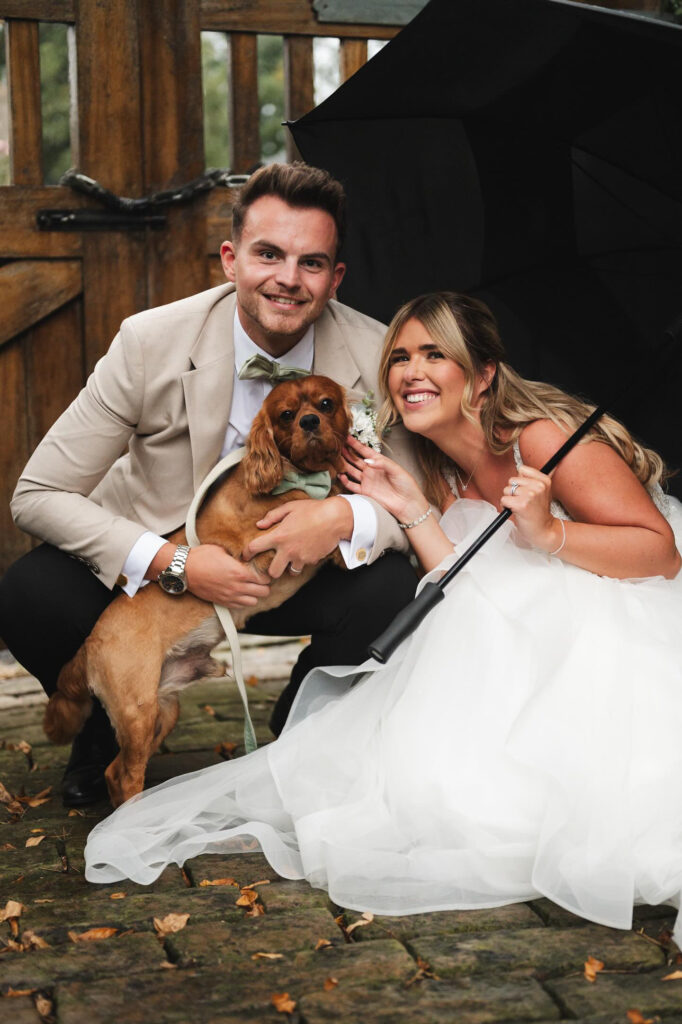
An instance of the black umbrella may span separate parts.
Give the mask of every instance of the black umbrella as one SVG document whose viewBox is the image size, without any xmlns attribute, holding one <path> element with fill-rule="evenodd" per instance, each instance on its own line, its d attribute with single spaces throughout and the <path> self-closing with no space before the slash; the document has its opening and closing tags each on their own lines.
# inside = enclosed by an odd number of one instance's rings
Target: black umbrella
<svg viewBox="0 0 682 1024">
<path fill-rule="evenodd" d="M 349 199 L 348 270 L 340 295 L 344 302 L 386 321 L 411 296 L 437 289 L 465 290 L 487 301 L 498 317 L 511 364 L 528 378 L 547 380 L 596 402 L 608 400 L 659 343 L 665 328 L 682 310 L 682 27 L 560 0 L 433 0 L 402 32 L 331 97 L 292 126 L 297 145 L 308 162 L 326 168 L 345 183 Z M 659 450 L 672 466 L 682 466 L 682 434 L 678 414 L 682 359 L 677 351 L 654 381 L 646 381 L 614 410 L 644 442 Z"/>
</svg>

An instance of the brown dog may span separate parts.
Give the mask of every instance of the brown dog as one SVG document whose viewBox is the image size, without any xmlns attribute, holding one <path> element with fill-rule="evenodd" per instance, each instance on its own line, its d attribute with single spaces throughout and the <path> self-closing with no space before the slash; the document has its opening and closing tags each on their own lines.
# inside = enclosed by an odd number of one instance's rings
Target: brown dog
<svg viewBox="0 0 682 1024">
<path fill-rule="evenodd" d="M 170 596 L 154 583 L 139 590 L 133 599 L 121 594 L 105 610 L 87 640 L 59 675 L 58 688 L 48 703 L 43 726 L 53 743 L 66 743 L 78 733 L 91 710 L 91 693 L 101 700 L 116 731 L 120 752 L 105 772 L 112 805 L 117 806 L 143 789 L 147 761 L 176 723 L 179 710 L 176 692 L 196 679 L 224 674 L 224 667 L 209 656 L 224 634 L 212 605 L 187 592 Z M 292 467 L 303 472 L 329 471 L 334 482 L 350 422 L 342 389 L 327 377 L 312 376 L 280 384 L 271 391 L 253 423 L 244 459 L 210 492 L 197 518 L 197 532 L 201 543 L 221 545 L 231 556 L 240 559 L 247 543 L 263 533 L 255 524 L 271 509 L 289 501 L 309 497 L 303 490 L 290 490 L 275 497 L 270 493 Z M 285 573 L 271 584 L 268 596 L 252 607 L 235 609 L 233 617 L 238 630 L 255 614 L 279 606 L 310 579 L 320 566 L 306 566 L 298 576 Z M 252 560 L 260 572 L 266 574 L 275 552 L 270 550 Z M 183 544 L 187 539 L 182 528 L 168 538 Z M 338 549 L 329 557 L 344 565 Z"/>
</svg>

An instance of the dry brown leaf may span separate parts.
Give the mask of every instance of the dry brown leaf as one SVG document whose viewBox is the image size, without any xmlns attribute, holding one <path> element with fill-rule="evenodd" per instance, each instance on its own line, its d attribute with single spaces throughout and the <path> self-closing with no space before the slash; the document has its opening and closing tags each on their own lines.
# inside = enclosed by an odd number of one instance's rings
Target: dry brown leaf
<svg viewBox="0 0 682 1024">
<path fill-rule="evenodd" d="M 314 947 L 316 951 L 324 948 L 331 947 L 332 943 L 328 939 L 320 938 Z"/>
<path fill-rule="evenodd" d="M 26 909 L 24 905 L 17 901 L 9 900 L 6 904 L 4 910 L 0 910 L 0 921 L 15 919 L 19 918 L 25 909 Z"/>
<path fill-rule="evenodd" d="M 24 808 L 21 802 L 12 794 L 8 791 L 4 785 L 0 781 L 0 803 L 5 804 L 12 815 L 23 815 L 24 811 Z"/>
<path fill-rule="evenodd" d="M 279 953 L 257 952 L 251 955 L 251 959 L 257 960 L 258 959 L 264 959 L 275 960 L 283 958 L 283 954 Z"/>
<path fill-rule="evenodd" d="M 1 846 L 0 847 L 0 851 L 5 852 L 16 850 L 16 847 L 10 843 L 6 843 Z"/>
<path fill-rule="evenodd" d="M 249 686 L 254 687 L 258 685 L 258 679 L 255 675 L 251 675 L 245 678 L 245 683 Z"/>
<path fill-rule="evenodd" d="M 682 970 L 677 970 L 665 976 L 661 980 L 665 981 L 672 980 L 682 980 Z"/>
<path fill-rule="evenodd" d="M 658 1020 L 658 1018 L 653 1019 L 651 1018 L 644 1018 L 640 1011 L 636 1009 L 627 1011 L 626 1015 L 631 1024 L 654 1024 L 654 1020 Z"/>
<path fill-rule="evenodd" d="M 12 997 L 20 997 L 29 996 L 34 994 L 36 990 L 34 989 L 14 989 L 10 986 L 7 991 L 3 993 L 3 998 Z"/>
<path fill-rule="evenodd" d="M 584 965 L 584 976 L 587 981 L 594 983 L 596 980 L 597 973 L 604 968 L 604 963 L 590 955 Z"/>
<path fill-rule="evenodd" d="M 75 808 L 69 809 L 68 816 L 73 817 L 77 816 L 85 819 L 85 812 L 81 809 Z"/>
<path fill-rule="evenodd" d="M 68 931 L 68 936 L 73 943 L 105 940 L 117 934 L 118 929 L 110 927 L 94 927 L 82 933 L 77 933 L 73 931 Z"/>
<path fill-rule="evenodd" d="M 159 965 L 160 968 L 167 969 L 177 969 L 179 964 L 168 961 L 162 961 Z"/>
<path fill-rule="evenodd" d="M 247 890 L 251 890 L 257 887 L 257 886 L 266 885 L 270 884 L 270 879 L 265 879 L 267 880 L 262 880 L 252 883 L 245 885 L 241 887 L 241 891 Z"/>
<path fill-rule="evenodd" d="M 257 901 L 259 897 L 256 891 L 243 888 L 239 890 L 241 894 L 235 905 L 240 906 L 249 907 Z"/>
<path fill-rule="evenodd" d="M 239 886 L 236 880 L 232 878 L 222 878 L 220 879 L 215 879 L 211 880 L 207 879 L 203 879 L 199 884 L 200 887 L 221 886 Z"/>
<path fill-rule="evenodd" d="M 337 978 L 333 977 L 328 977 L 324 982 L 323 987 L 324 991 L 330 991 L 334 989 L 339 983 Z"/>
<path fill-rule="evenodd" d="M 363 912 L 361 918 L 345 928 L 346 934 L 351 934 L 356 928 L 369 925 L 374 919 L 373 913 L 369 912 Z"/>
<path fill-rule="evenodd" d="M 44 834 L 41 834 L 30 837 L 26 840 L 25 847 L 34 847 L 39 845 L 46 837 Z"/>
<path fill-rule="evenodd" d="M 36 949 L 43 949 L 50 948 L 48 943 L 34 932 L 32 929 L 26 929 L 22 935 L 22 943 L 25 950 Z"/>
<path fill-rule="evenodd" d="M 126 898 L 127 893 L 123 892 L 114 892 L 116 893 L 111 893 L 109 898 L 113 900 L 118 900 Z"/>
<path fill-rule="evenodd" d="M 44 828 L 34 828 L 30 830 L 32 834 L 40 833 L 44 833 Z"/>
<path fill-rule="evenodd" d="M 189 913 L 178 914 L 176 913 L 169 913 L 163 918 L 153 918 L 153 924 L 157 934 L 161 937 L 177 932 L 184 929 L 190 916 Z"/>
<path fill-rule="evenodd" d="M 34 796 L 18 796 L 16 799 L 21 803 L 33 808 L 40 806 L 51 799 L 52 785 L 44 789 Z"/>
<path fill-rule="evenodd" d="M 35 995 L 34 1004 L 39 1015 L 42 1019 L 51 1018 L 54 1010 L 54 1002 L 47 996 L 43 993 L 39 992 Z"/>
<path fill-rule="evenodd" d="M 216 714 L 215 709 L 211 706 L 207 704 L 202 707 L 202 710 L 211 716 L 215 716 Z"/>
<path fill-rule="evenodd" d="M 6 788 L 2 782 L 0 782 L 0 803 L 6 804 L 10 804 L 15 798 Z"/>
<path fill-rule="evenodd" d="M 259 917 L 265 915 L 265 907 L 260 903 L 256 903 L 243 915 L 246 917 Z"/>
<path fill-rule="evenodd" d="M 47 904 L 52 903 L 54 902 L 54 898 L 39 898 L 39 899 L 32 900 L 34 904 Z"/>
<path fill-rule="evenodd" d="M 290 998 L 289 993 L 274 993 L 271 997 L 271 1001 L 277 1011 L 281 1013 L 292 1013 L 296 1007 L 296 1002 Z"/>
<path fill-rule="evenodd" d="M 226 760 L 232 759 L 237 748 L 238 744 L 231 742 L 221 742 L 214 748 L 214 752 Z"/>
</svg>

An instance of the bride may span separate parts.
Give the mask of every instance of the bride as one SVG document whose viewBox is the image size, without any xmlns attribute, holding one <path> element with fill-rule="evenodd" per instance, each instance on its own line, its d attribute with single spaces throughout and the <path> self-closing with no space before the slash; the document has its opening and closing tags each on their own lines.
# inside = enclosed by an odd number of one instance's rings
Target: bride
<svg viewBox="0 0 682 1024">
<path fill-rule="evenodd" d="M 503 507 L 514 516 L 452 582 L 445 598 L 383 668 L 375 662 L 315 671 L 306 678 L 280 740 L 250 755 L 167 782 L 129 801 L 92 831 L 86 849 L 86 877 L 92 882 L 153 881 L 165 866 L 208 852 L 240 852 L 257 841 L 274 868 L 286 878 L 306 878 L 346 908 L 392 915 L 436 910 L 491 907 L 544 895 L 581 916 L 609 926 L 630 928 L 633 903 L 678 903 L 682 892 L 682 810 L 674 796 L 682 770 L 682 641 L 680 637 L 682 506 L 661 491 L 662 459 L 636 442 L 622 425 L 605 416 L 549 477 L 538 471 L 591 409 L 554 387 L 522 379 L 506 364 L 493 315 L 481 302 L 450 292 L 416 298 L 398 312 L 388 330 L 382 364 L 385 425 L 400 419 L 418 439 L 425 487 L 386 457 L 350 439 L 344 481 L 350 491 L 370 495 L 402 523 L 429 580 L 437 579 Z"/>
</svg>

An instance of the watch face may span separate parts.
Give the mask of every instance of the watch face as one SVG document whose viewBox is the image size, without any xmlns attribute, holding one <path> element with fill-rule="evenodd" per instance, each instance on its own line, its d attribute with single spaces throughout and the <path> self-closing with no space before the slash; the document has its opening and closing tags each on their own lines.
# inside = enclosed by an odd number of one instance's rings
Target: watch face
<svg viewBox="0 0 682 1024">
<path fill-rule="evenodd" d="M 185 580 L 181 577 L 166 573 L 161 575 L 159 578 L 159 583 L 166 592 L 173 594 L 182 594 L 186 588 Z"/>
</svg>

